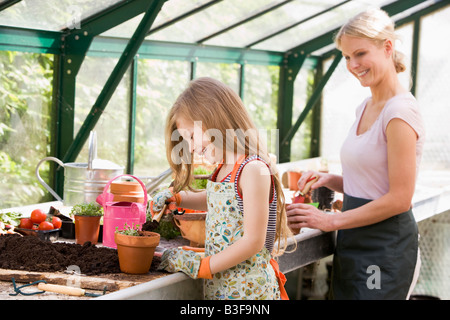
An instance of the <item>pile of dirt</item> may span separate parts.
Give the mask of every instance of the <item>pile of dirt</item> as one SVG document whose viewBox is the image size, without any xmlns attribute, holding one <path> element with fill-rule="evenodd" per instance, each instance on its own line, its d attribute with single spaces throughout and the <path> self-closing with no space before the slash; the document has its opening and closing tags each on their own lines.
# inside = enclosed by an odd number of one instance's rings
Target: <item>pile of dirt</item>
<svg viewBox="0 0 450 320">
<path fill-rule="evenodd" d="M 65 271 L 69 266 L 74 265 L 79 267 L 82 274 L 91 275 L 117 273 L 121 273 L 118 259 L 117 250 L 104 247 L 98 247 L 88 242 L 83 245 L 64 243 L 53 243 L 48 241 L 44 241 L 34 236 L 22 236 L 14 234 L 0 235 L 0 268 L 7 269 L 22 270 L 40 272 L 48 272 Z"/>
</svg>

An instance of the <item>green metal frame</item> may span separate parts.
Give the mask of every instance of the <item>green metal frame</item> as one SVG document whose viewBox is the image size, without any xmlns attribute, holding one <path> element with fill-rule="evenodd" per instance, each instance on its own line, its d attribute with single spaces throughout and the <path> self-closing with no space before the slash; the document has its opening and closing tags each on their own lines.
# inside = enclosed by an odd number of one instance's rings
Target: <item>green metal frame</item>
<svg viewBox="0 0 450 320">
<path fill-rule="evenodd" d="M 182 14 L 179 16 L 169 21 L 149 30 L 147 33 L 147 36 L 158 31 L 159 31 L 172 25 L 179 21 L 180 21 L 196 13 L 206 9 L 211 6 L 223 1 L 224 0 L 213 0 L 206 3 L 187 12 Z"/>
<path fill-rule="evenodd" d="M 130 89 L 131 93 L 130 98 L 130 108 L 129 123 L 128 146 L 128 155 L 126 172 L 129 174 L 133 174 L 134 168 L 134 161 L 135 139 L 135 133 L 136 111 L 136 105 L 137 101 L 136 96 L 137 85 L 138 75 L 138 56 L 136 55 L 131 66 L 131 74 Z"/>
<path fill-rule="evenodd" d="M 226 32 L 246 23 L 255 19 L 278 8 L 283 6 L 292 1 L 293 0 L 286 0 L 282 2 L 281 2 L 261 11 L 247 18 L 229 26 L 225 28 L 207 36 L 201 39 L 196 41 L 197 44 L 200 44 L 214 37 L 216 37 Z"/>
<path fill-rule="evenodd" d="M 315 111 L 314 122 L 320 122 L 320 99 L 322 90 L 340 60 L 340 54 L 333 50 L 315 58 L 312 53 L 333 43 L 333 36 L 338 29 L 331 30 L 295 47 L 284 53 L 251 49 L 252 46 L 328 11 L 332 10 L 348 1 L 343 1 L 314 15 L 256 41 L 244 48 L 209 46 L 200 44 L 208 40 L 287 4 L 290 0 L 284 1 L 260 11 L 245 19 L 207 36 L 192 44 L 144 40 L 149 35 L 221 1 L 212 0 L 161 25 L 151 29 L 154 20 L 166 0 L 125 0 L 82 21 L 80 29 L 68 29 L 58 32 L 34 30 L 0 26 L 0 50 L 23 51 L 54 54 L 54 81 L 53 114 L 55 133 L 50 152 L 65 162 L 74 161 L 85 142 L 90 131 L 96 124 L 123 75 L 131 67 L 131 97 L 130 104 L 128 161 L 127 172 L 132 173 L 134 164 L 134 129 L 136 106 L 135 96 L 137 76 L 138 58 L 149 59 L 180 60 L 190 61 L 191 67 L 191 79 L 195 78 L 197 62 L 236 63 L 240 65 L 240 81 L 239 94 L 244 99 L 245 68 L 247 64 L 272 65 L 280 66 L 278 112 L 277 124 L 280 136 L 278 149 L 280 153 L 279 162 L 290 161 L 291 140 L 310 111 Z M 118 62 L 75 138 L 74 137 L 74 121 L 76 77 L 86 55 L 98 56 L 119 57 Z M 294 83 L 297 76 L 302 67 L 317 68 L 315 89 L 297 120 L 292 126 Z M 412 91 L 416 89 L 420 23 L 421 17 L 449 5 L 449 0 L 440 0 L 395 22 L 397 26 L 414 21 L 412 70 L 413 84 Z M 142 13 L 146 14 L 130 40 L 115 38 L 98 37 L 100 34 Z M 426 1 L 425 0 L 401 0 L 381 7 L 392 16 Z M 337 55 L 325 75 L 321 71 L 323 61 L 333 55 Z M 59 194 L 62 190 L 62 170 L 56 170 L 56 189 Z M 311 153 L 318 156 L 319 144 L 312 141 Z M 20 1 L 13 0 L 3 3 L 0 7 L 0 11 Z M 318 138 L 320 125 L 313 126 L 314 136 Z"/>
<path fill-rule="evenodd" d="M 61 54 L 61 32 L 45 31 L 18 28 L 14 27 L 0 26 L 0 50 L 20 51 L 39 53 Z"/>
<path fill-rule="evenodd" d="M 73 162 L 86 141 L 90 131 L 94 127 L 126 70 L 129 66 L 137 52 L 154 20 L 166 0 L 151 1 L 141 0 L 126 1 L 102 13 L 89 18 L 81 23 L 81 29 L 64 30 L 63 42 L 61 46 L 61 53 L 56 60 L 54 77 L 56 86 L 54 93 L 56 128 L 56 138 L 53 146 L 53 153 L 64 162 Z M 125 48 L 116 66 L 112 72 L 94 105 L 74 139 L 74 116 L 76 76 L 94 37 L 118 24 L 143 12 L 146 12 L 141 22 Z M 55 174 L 56 191 L 61 193 L 63 188 L 63 171 L 59 168 Z"/>
<path fill-rule="evenodd" d="M 286 61 L 285 65 L 280 68 L 279 83 L 278 103 L 277 126 L 279 130 L 279 144 L 277 148 L 279 152 L 279 161 L 280 163 L 289 161 L 291 148 L 290 140 L 281 141 L 281 137 L 287 136 L 292 124 L 294 89 L 294 83 L 296 78 L 306 59 L 306 55 L 303 54 L 299 55 L 294 54 L 289 56 L 285 61 Z"/>
<path fill-rule="evenodd" d="M 8 8 L 9 7 L 23 0 L 8 0 L 10 1 L 6 1 L 0 4 L 0 11 L 1 11 Z"/>
<path fill-rule="evenodd" d="M 102 90 L 92 108 L 78 132 L 76 137 L 68 149 L 63 159 L 63 162 L 67 162 L 74 161 L 88 137 L 90 132 L 94 127 L 104 110 L 120 81 L 133 60 L 147 33 L 155 19 L 163 4 L 167 0 L 160 0 L 151 2 L 142 20 L 131 38 Z"/>
<path fill-rule="evenodd" d="M 320 80 L 311 96 L 308 101 L 305 107 L 294 124 L 293 126 L 286 127 L 282 132 L 280 127 L 280 162 L 284 162 L 285 156 L 287 160 L 288 151 L 290 152 L 290 147 L 287 151 L 287 149 L 290 145 L 292 139 L 310 111 L 320 98 L 323 89 L 342 58 L 342 55 L 338 54 L 334 59 L 332 63 L 325 74 Z M 292 116 L 292 103 L 290 104 L 291 108 L 291 118 Z M 293 87 L 293 81 L 291 81 L 292 85 Z"/>
<path fill-rule="evenodd" d="M 352 0 L 346 0 L 339 3 L 319 12 L 302 20 L 292 24 L 268 35 L 261 38 L 250 43 L 244 47 L 249 48 L 260 43 L 277 35 L 291 29 L 300 25 L 301 24 L 305 23 L 310 20 L 326 13 L 343 5 Z"/>
</svg>

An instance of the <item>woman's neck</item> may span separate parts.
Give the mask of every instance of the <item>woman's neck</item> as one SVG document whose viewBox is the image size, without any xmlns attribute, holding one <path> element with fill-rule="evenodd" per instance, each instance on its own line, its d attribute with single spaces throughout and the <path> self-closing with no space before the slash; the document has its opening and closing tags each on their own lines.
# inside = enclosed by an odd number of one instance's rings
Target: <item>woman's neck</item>
<svg viewBox="0 0 450 320">
<path fill-rule="evenodd" d="M 383 79 L 380 83 L 375 86 L 371 87 L 370 88 L 372 96 L 372 102 L 375 104 L 380 104 L 384 105 L 384 103 L 396 95 L 408 92 L 401 84 L 399 80 L 396 72 L 390 72 L 388 76 Z"/>
</svg>

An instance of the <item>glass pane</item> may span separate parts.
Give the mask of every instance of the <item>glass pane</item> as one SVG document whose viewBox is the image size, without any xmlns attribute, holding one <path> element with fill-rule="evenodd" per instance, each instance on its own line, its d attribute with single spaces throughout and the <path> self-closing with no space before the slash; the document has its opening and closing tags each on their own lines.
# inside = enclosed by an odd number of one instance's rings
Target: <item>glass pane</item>
<svg viewBox="0 0 450 320">
<path fill-rule="evenodd" d="M 306 68 L 302 68 L 295 79 L 294 88 L 293 113 L 292 116 L 292 124 L 294 124 L 308 102 L 308 98 L 311 94 L 312 88 L 314 84 L 314 70 Z M 311 157 L 310 156 L 311 144 L 311 132 L 312 120 L 311 116 L 312 112 L 310 112 L 301 125 L 293 137 L 291 143 L 291 161 L 296 161 Z"/>
<path fill-rule="evenodd" d="M 212 63 L 206 63 L 198 62 L 196 72 L 196 77 L 210 77 L 218 80 L 226 84 L 232 88 L 235 92 L 239 94 L 239 80 L 240 64 Z"/>
<path fill-rule="evenodd" d="M 157 27 L 175 18 L 202 6 L 206 4 L 212 0 L 193 0 L 189 1 L 183 0 L 171 0 L 166 2 L 165 2 L 160 12 L 156 18 L 152 28 Z"/>
<path fill-rule="evenodd" d="M 284 52 L 303 43 L 313 39 L 319 35 L 337 28 L 344 23 L 350 18 L 367 8 L 377 6 L 387 1 L 384 0 L 378 0 L 369 2 L 351 1 L 330 11 L 318 16 L 269 39 L 253 46 L 252 48 L 256 49 L 280 51 Z M 314 13 L 310 12 L 306 15 L 309 16 Z M 317 12 L 324 9 L 322 6 Z M 301 9 L 301 11 L 307 10 L 305 5 L 305 9 Z"/>
<path fill-rule="evenodd" d="M 94 129 L 97 133 L 97 158 L 111 161 L 119 165 L 126 167 L 127 162 L 128 142 L 130 87 L 130 77 L 128 71 L 119 84 L 100 118 L 99 119 Z M 114 67 L 118 59 L 110 58 L 86 57 L 77 76 L 75 112 L 75 136 L 79 129 L 96 100 Z M 86 163 L 88 159 L 88 142 L 86 142 L 82 150 L 78 156 L 76 162 Z"/>
<path fill-rule="evenodd" d="M 110 29 L 103 33 L 99 35 L 101 36 L 117 37 L 126 38 L 131 38 L 133 34 L 137 28 L 142 19 L 144 15 L 144 13 L 141 14 L 115 27 Z"/>
<path fill-rule="evenodd" d="M 185 42 L 194 42 L 248 17 L 259 11 L 261 7 L 265 8 L 267 5 L 275 3 L 280 1 L 268 0 L 249 0 L 245 1 L 239 0 L 226 0 L 218 3 L 187 18 L 182 20 L 175 24 L 151 35 L 146 39 L 166 41 Z"/>
<path fill-rule="evenodd" d="M 7 208 L 48 201 L 52 198 L 39 183 L 35 175 L 35 169 L 38 162 L 50 153 L 50 144 L 53 138 L 50 134 L 51 130 L 52 99 L 53 65 L 53 56 L 9 51 L 0 51 L 0 187 L 0 208 Z M 49 184 L 49 167 L 47 162 L 40 167 L 40 176 Z"/>
<path fill-rule="evenodd" d="M 367 97 L 371 95 L 369 88 L 362 87 L 358 80 L 347 70 L 345 59 L 341 59 L 340 63 L 335 70 L 324 88 L 322 98 L 322 112 L 320 154 L 329 160 L 334 162 L 339 160 L 340 149 L 355 119 L 355 111 L 359 104 Z M 328 59 L 324 65 L 324 73 L 328 69 L 333 59 Z"/>
<path fill-rule="evenodd" d="M 447 56 L 450 51 L 450 42 L 444 39 L 450 39 L 450 19 L 449 21 L 450 7 L 446 8 L 426 17 L 422 19 L 421 27 L 418 70 L 418 80 L 416 94 L 425 124 L 426 134 L 426 142 L 424 146 L 422 163 L 421 167 L 430 170 L 446 170 L 450 169 L 450 131 L 449 127 L 450 111 L 448 104 L 450 100 L 450 91 L 447 86 L 450 80 L 450 61 Z"/>
<path fill-rule="evenodd" d="M 265 140 L 269 151 L 278 156 L 277 145 L 277 127 L 278 93 L 279 67 L 271 66 L 245 65 L 245 72 L 244 99 L 244 104 L 249 112 L 256 127 L 260 130 L 261 138 Z"/>
<path fill-rule="evenodd" d="M 138 74 L 137 97 L 136 115 L 135 152 L 134 173 L 138 176 L 148 177 L 149 176 L 156 176 L 169 168 L 169 166 L 166 156 L 164 132 L 167 114 L 178 96 L 184 90 L 188 83 L 190 72 L 190 63 L 182 61 L 172 61 L 160 60 L 138 59 Z M 164 75 L 164 77 L 154 76 L 155 75 Z"/>
<path fill-rule="evenodd" d="M 413 34 L 413 24 L 411 23 L 401 27 L 396 30 L 397 35 L 399 38 L 396 42 L 395 46 L 397 50 L 405 55 L 405 60 L 404 62 L 406 67 L 405 71 L 399 74 L 399 78 L 401 82 L 404 87 L 410 89 L 411 87 L 411 66 Z"/>
<path fill-rule="evenodd" d="M 177 0 L 172 0 L 164 3 L 163 7 L 157 16 L 151 28 L 155 28 L 175 18 L 207 3 L 212 0 L 199 0 L 195 1 Z M 143 13 L 101 34 L 103 36 L 130 38 L 133 34 L 142 19 L 144 15 Z"/>
<path fill-rule="evenodd" d="M 0 25 L 34 29 L 40 29 L 53 31 L 57 31 L 69 27 L 77 27 L 80 21 L 117 3 L 123 0 L 105 0 L 99 1 L 83 0 L 79 0 L 75 2 L 71 0 L 22 0 L 16 4 L 0 12 Z"/>
<path fill-rule="evenodd" d="M 323 1 L 306 2 L 302 1 L 294 1 L 276 9 L 271 11 L 260 17 L 231 30 L 208 41 L 204 44 L 227 46 L 242 47 L 273 33 L 322 10 L 330 6 L 334 1 L 329 0 Z M 272 48 L 269 50 L 278 50 L 278 48 Z"/>
</svg>

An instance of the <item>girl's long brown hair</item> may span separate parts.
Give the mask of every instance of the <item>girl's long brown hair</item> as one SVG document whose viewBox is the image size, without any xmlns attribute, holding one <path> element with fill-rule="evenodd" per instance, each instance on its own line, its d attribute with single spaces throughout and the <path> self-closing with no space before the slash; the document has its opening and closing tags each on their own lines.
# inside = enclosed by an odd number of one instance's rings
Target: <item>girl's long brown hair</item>
<svg viewBox="0 0 450 320">
<path fill-rule="evenodd" d="M 285 200 L 279 175 L 275 164 L 271 161 L 265 145 L 260 138 L 258 132 L 240 98 L 232 89 L 219 81 L 205 76 L 191 81 L 186 89 L 179 96 L 168 114 L 166 126 L 166 155 L 175 176 L 174 181 L 174 191 L 178 192 L 184 189 L 189 189 L 193 178 L 193 155 L 189 150 L 188 144 L 181 136 L 176 134 L 177 130 L 177 120 L 181 118 L 193 121 L 201 121 L 204 131 L 211 129 L 218 130 L 225 138 L 219 147 L 223 150 L 229 150 L 247 155 L 259 155 L 269 166 L 277 195 L 277 210 L 276 239 L 278 243 L 273 252 L 274 256 L 280 255 L 285 251 L 287 244 L 287 238 L 293 235 L 287 224 L 287 219 L 285 207 Z M 213 141 L 217 144 L 221 141 Z"/>
</svg>

